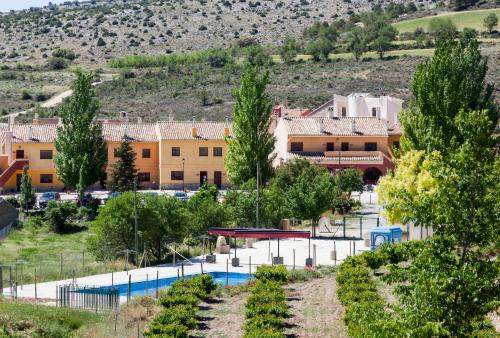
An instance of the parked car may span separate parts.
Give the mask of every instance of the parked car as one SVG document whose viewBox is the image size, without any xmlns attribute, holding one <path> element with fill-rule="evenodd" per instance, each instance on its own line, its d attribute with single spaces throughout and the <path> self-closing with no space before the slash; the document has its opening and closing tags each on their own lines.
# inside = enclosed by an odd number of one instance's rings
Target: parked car
<svg viewBox="0 0 500 338">
<path fill-rule="evenodd" d="M 122 192 L 118 192 L 114 191 L 116 192 L 111 192 L 109 193 L 107 198 L 103 199 L 104 201 L 105 202 L 106 202 L 111 199 L 119 196 L 122 195 Z"/>
<path fill-rule="evenodd" d="M 78 195 L 78 198 L 77 196 L 76 203 L 78 207 L 85 206 L 89 206 L 93 199 L 92 194 L 88 192 L 86 193 L 85 193 L 81 201 Z"/>
<path fill-rule="evenodd" d="M 186 192 L 182 191 L 177 191 L 174 193 L 174 197 L 183 202 L 187 202 L 189 198 Z"/>
<path fill-rule="evenodd" d="M 57 192 L 45 192 L 43 193 L 37 197 L 36 206 L 39 210 L 45 208 L 50 201 L 60 201 L 60 194 Z"/>
</svg>

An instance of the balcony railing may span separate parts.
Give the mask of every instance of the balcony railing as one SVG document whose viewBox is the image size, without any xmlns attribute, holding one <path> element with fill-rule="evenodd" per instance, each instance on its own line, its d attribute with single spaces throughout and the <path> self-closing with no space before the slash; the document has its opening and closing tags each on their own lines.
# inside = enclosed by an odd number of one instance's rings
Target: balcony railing
<svg viewBox="0 0 500 338">
<path fill-rule="evenodd" d="M 384 158 L 391 161 L 387 155 L 380 151 L 326 151 L 324 152 L 290 152 L 288 157 L 292 158 L 301 157 L 318 164 L 362 164 L 366 163 L 377 164 L 384 164 Z"/>
</svg>

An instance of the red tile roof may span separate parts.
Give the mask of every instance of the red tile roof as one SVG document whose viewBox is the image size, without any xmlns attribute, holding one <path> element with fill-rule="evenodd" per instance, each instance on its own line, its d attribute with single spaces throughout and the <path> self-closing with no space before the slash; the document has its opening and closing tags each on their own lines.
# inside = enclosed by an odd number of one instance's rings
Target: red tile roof
<svg viewBox="0 0 500 338">
<path fill-rule="evenodd" d="M 336 118 L 318 117 L 295 117 L 283 119 L 287 131 L 289 135 L 326 135 L 349 136 L 387 136 L 388 132 L 385 125 L 385 122 L 375 118 L 367 117 L 340 117 Z M 321 123 L 323 123 L 323 130 L 321 133 Z"/>
<path fill-rule="evenodd" d="M 158 122 L 158 128 L 161 140 L 176 140 L 180 139 L 184 140 L 197 139 L 222 140 L 224 139 L 224 130 L 227 126 L 229 129 L 229 136 L 233 136 L 231 125 L 223 122 Z M 195 127 L 197 131 L 197 137 L 192 137 L 192 128 Z"/>
<path fill-rule="evenodd" d="M 158 137 L 156 131 L 156 123 L 102 123 L 103 136 L 106 141 L 115 142 L 120 142 L 125 134 L 130 137 L 132 141 L 141 142 L 158 142 Z"/>
<path fill-rule="evenodd" d="M 10 126 L 13 133 L 12 143 L 52 143 L 55 141 L 57 133 L 57 124 L 15 124 Z"/>
</svg>

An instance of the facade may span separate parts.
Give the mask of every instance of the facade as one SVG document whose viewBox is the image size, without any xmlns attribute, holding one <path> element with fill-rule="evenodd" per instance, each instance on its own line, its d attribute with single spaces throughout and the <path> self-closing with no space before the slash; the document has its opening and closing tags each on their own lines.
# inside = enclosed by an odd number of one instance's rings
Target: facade
<svg viewBox="0 0 500 338">
<path fill-rule="evenodd" d="M 106 169 L 107 179 L 111 179 L 114 164 L 118 159 L 115 155 L 115 149 L 118 148 L 124 135 L 130 138 L 132 147 L 136 154 L 136 166 L 138 170 L 138 179 L 141 188 L 161 188 L 176 189 L 184 187 L 191 189 L 199 187 L 203 182 L 213 183 L 221 187 L 227 185 L 227 177 L 224 167 L 224 157 L 227 151 L 224 139 L 232 134 L 229 123 L 214 122 L 184 122 L 132 123 L 125 119 L 114 121 L 100 121 L 108 150 L 108 164 Z M 64 189 L 64 184 L 58 178 L 53 160 L 56 152 L 54 143 L 57 135 L 58 119 L 35 119 L 32 124 L 16 124 L 12 119 L 6 124 L 0 124 L 0 192 L 14 192 L 19 190 L 23 166 L 27 165 L 35 189 L 39 191 L 55 190 L 60 191 Z"/>
<path fill-rule="evenodd" d="M 396 127 L 388 128 L 385 121 L 381 119 L 369 117 L 282 117 L 278 122 L 275 130 L 276 144 L 276 154 L 275 167 L 283 162 L 297 158 L 303 158 L 315 164 L 326 167 L 331 171 L 352 167 L 361 169 L 364 173 L 364 180 L 371 183 L 376 182 L 378 178 L 394 168 L 393 155 L 393 147 L 399 147 L 400 129 Z"/>
</svg>

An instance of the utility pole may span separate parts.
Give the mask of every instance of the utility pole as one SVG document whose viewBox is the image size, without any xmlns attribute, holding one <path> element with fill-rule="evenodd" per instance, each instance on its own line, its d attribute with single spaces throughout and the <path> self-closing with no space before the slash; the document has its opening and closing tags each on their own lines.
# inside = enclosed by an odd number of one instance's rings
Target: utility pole
<svg viewBox="0 0 500 338">
<path fill-rule="evenodd" d="M 135 220 L 134 231 L 134 239 L 135 251 L 137 255 L 138 253 L 138 222 L 137 203 L 137 178 L 135 178 L 134 181 L 134 216 Z"/>
<path fill-rule="evenodd" d="M 257 177 L 256 197 L 256 226 L 257 228 L 261 227 L 259 225 L 259 194 L 260 186 L 259 182 L 260 176 L 260 166 L 258 160 L 257 163 Z"/>
</svg>

